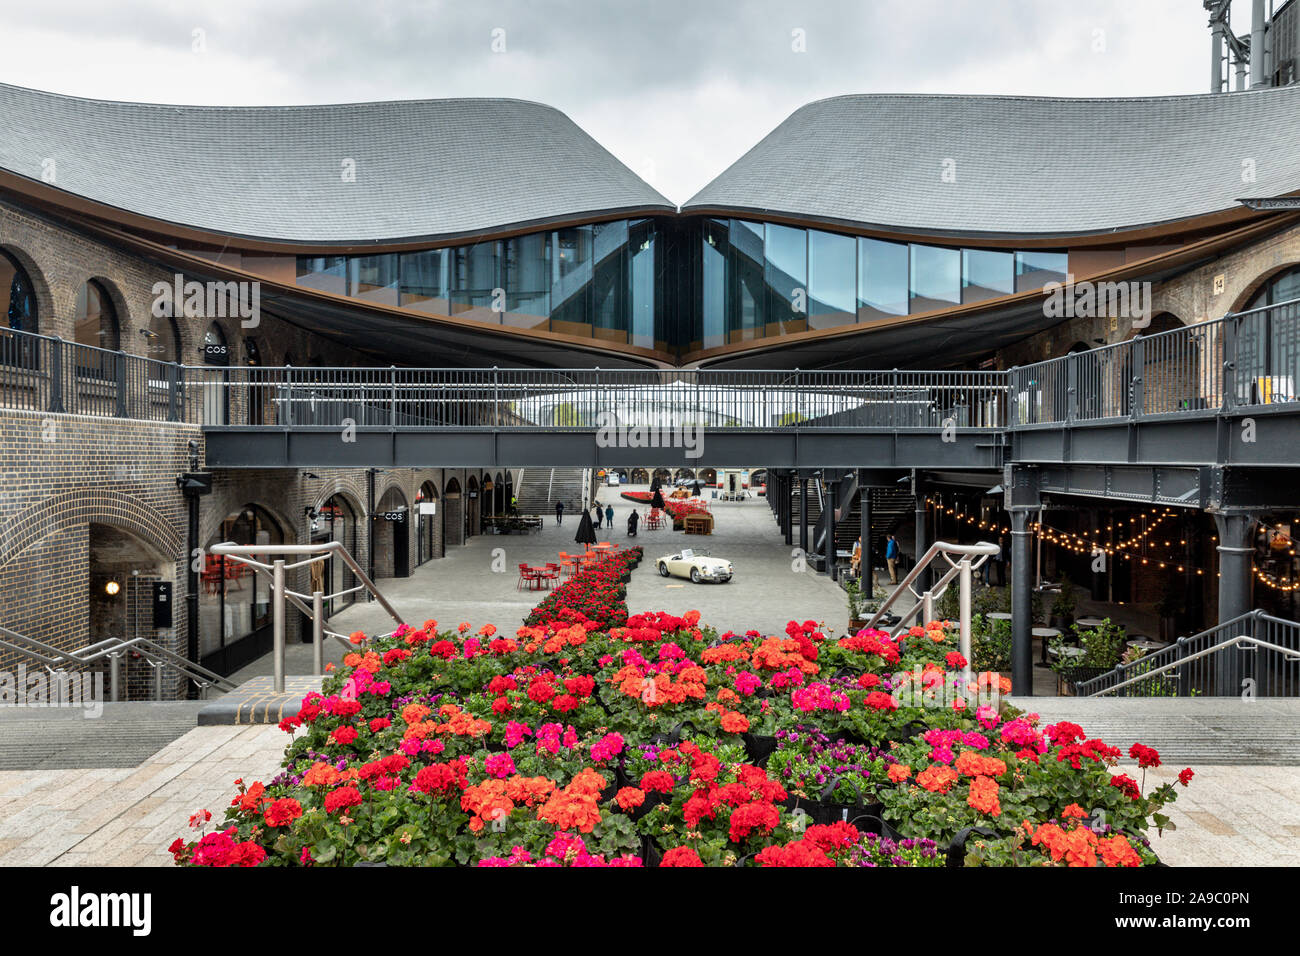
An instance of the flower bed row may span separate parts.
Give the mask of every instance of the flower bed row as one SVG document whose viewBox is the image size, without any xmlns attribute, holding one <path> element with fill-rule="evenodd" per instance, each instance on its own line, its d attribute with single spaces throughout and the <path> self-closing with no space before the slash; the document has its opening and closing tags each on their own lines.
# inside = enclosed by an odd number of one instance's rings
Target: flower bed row
<svg viewBox="0 0 1300 956">
<path fill-rule="evenodd" d="M 678 525 L 685 516 L 695 514 L 711 514 L 708 504 L 704 499 L 698 498 L 679 499 L 668 497 L 664 500 L 664 510 L 673 520 Z M 621 492 L 623 498 L 646 505 L 652 501 L 652 495 L 648 492 Z"/>
<path fill-rule="evenodd" d="M 1162 808 L 1175 797 L 1172 783 L 1144 792 L 1143 783 L 1114 769 L 1122 753 L 1066 721 L 1048 726 L 995 700 L 1005 679 L 987 673 L 967 687 L 953 629 L 940 621 L 914 628 L 899 641 L 872 630 L 833 640 L 813 622 L 790 622 L 784 635 L 718 633 L 693 612 L 628 614 L 619 579 L 637 558 L 629 553 L 620 563 L 582 572 L 544 600 L 513 636 L 464 624 L 449 630 L 431 620 L 380 639 L 353 635 L 358 647 L 282 727 L 293 736 L 277 777 L 238 788 L 221 828 L 209 833 L 206 810 L 190 819 L 198 835 L 171 845 L 177 863 L 200 865 L 389 865 L 692 866 L 1150 865 L 1157 861 L 1147 842 L 1148 828 L 1169 825 Z M 1143 769 L 1159 765 L 1159 754 L 1136 743 L 1128 753 Z"/>
</svg>

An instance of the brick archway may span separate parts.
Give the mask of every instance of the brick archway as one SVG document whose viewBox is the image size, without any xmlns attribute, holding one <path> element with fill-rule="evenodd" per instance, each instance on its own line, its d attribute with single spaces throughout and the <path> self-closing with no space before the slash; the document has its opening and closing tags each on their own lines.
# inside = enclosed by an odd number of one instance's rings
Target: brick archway
<svg viewBox="0 0 1300 956">
<path fill-rule="evenodd" d="M 185 547 L 182 533 L 154 508 L 139 499 L 119 491 L 85 489 L 66 492 L 46 498 L 13 515 L 0 530 L 0 570 L 29 547 L 50 535 L 69 528 L 92 523 L 108 525 L 126 531 L 151 544 L 162 553 L 177 558 L 182 557 Z"/>
</svg>

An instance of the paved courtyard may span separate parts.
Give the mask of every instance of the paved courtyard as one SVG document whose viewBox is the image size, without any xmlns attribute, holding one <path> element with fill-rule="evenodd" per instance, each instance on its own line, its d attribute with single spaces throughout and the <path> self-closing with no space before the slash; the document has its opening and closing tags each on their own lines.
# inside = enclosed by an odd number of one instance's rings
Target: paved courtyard
<svg viewBox="0 0 1300 956">
<path fill-rule="evenodd" d="M 740 632 L 753 628 L 768 634 L 783 634 L 787 621 L 814 619 L 841 633 L 847 627 L 847 606 L 843 589 L 816 571 L 799 572 L 765 499 L 755 497 L 741 503 L 711 502 L 717 521 L 712 536 L 688 536 L 666 528 L 656 531 L 641 530 L 635 540 L 626 536 L 626 519 L 634 503 L 620 497 L 618 488 L 601 488 L 599 501 L 615 508 L 614 527 L 597 529 L 598 540 L 641 545 L 646 557 L 628 585 L 628 605 L 632 612 L 659 610 L 680 614 L 692 609 L 700 610 L 703 622 Z M 415 569 L 407 579 L 383 578 L 376 584 L 406 622 L 417 626 L 430 617 L 448 628 L 466 620 L 476 628 L 489 622 L 505 633 L 513 633 L 546 592 L 517 590 L 518 564 L 536 565 L 558 561 L 558 552 L 583 550 L 574 540 L 579 517 L 569 513 L 558 526 L 553 515 L 545 516 L 543 530 L 527 535 L 482 535 Z M 687 580 L 662 578 L 654 568 L 655 559 L 689 546 L 733 561 L 737 574 L 728 584 L 693 584 Z M 359 629 L 371 634 L 392 631 L 395 623 L 377 603 L 355 603 L 330 619 L 330 627 L 345 634 Z M 292 643 L 287 649 L 287 673 L 308 673 L 311 665 L 310 647 Z M 271 662 L 267 655 L 232 676 L 236 682 L 270 672 Z M 339 660 L 345 652 L 337 642 L 327 643 L 327 660 Z"/>
</svg>

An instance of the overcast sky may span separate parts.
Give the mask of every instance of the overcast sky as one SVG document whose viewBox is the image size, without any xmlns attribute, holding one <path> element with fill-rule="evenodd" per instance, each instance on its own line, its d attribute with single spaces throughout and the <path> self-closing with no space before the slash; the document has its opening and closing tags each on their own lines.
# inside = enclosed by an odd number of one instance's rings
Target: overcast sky
<svg viewBox="0 0 1300 956">
<path fill-rule="evenodd" d="M 620 3 L 613 0 L 423 0 L 224 0 L 191 4 L 169 0 L 37 0 L 7 5 L 0 17 L 0 82 L 98 98 L 189 104 L 291 104 L 463 96 L 502 96 L 539 100 L 562 110 L 665 195 L 680 205 L 804 102 L 828 96 L 862 92 L 928 92 L 1093 96 L 1126 96 L 1208 92 L 1209 33 L 1201 0 L 829 0 L 818 2 L 671 0 Z M 1234 31 L 1249 32 L 1249 3 L 1236 0 Z"/>
</svg>

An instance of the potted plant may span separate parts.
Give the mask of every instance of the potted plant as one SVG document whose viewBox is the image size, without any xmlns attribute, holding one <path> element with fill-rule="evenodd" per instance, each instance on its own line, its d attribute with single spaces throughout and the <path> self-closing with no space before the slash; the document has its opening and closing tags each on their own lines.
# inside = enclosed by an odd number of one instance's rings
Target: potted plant
<svg viewBox="0 0 1300 956">
<path fill-rule="evenodd" d="M 1097 677 L 1113 669 L 1119 664 L 1124 650 L 1126 633 L 1124 627 L 1113 623 L 1107 617 L 1099 626 L 1088 628 L 1075 627 L 1079 646 L 1083 651 L 1081 655 L 1067 656 L 1064 652 L 1066 645 L 1062 639 L 1053 640 L 1050 646 L 1057 649 L 1056 658 L 1050 666 L 1066 686 L 1072 690 L 1081 682 Z"/>
<path fill-rule="evenodd" d="M 855 633 L 865 627 L 869 618 L 865 605 L 860 584 L 857 580 L 851 579 L 845 583 L 844 588 L 846 592 L 848 609 L 848 628 L 850 633 Z"/>
<path fill-rule="evenodd" d="M 1060 583 L 1060 589 L 1051 606 L 1051 618 L 1050 625 L 1064 631 L 1070 628 L 1073 624 L 1076 605 L 1075 589 L 1066 575 L 1062 575 Z"/>
</svg>

